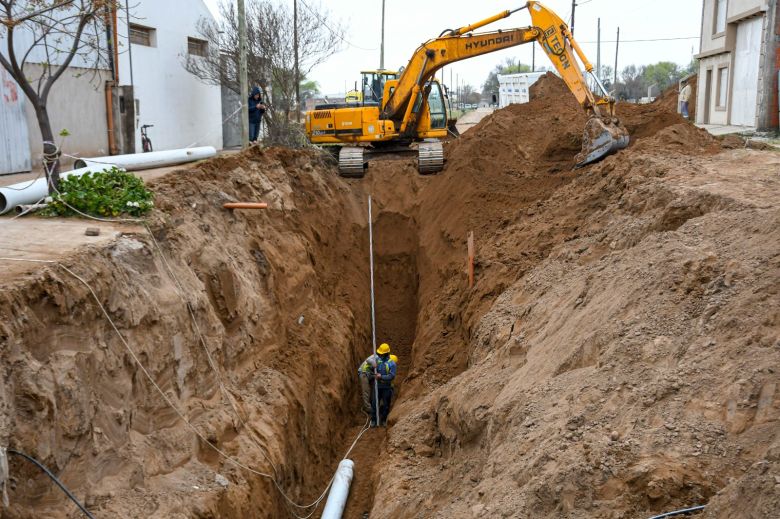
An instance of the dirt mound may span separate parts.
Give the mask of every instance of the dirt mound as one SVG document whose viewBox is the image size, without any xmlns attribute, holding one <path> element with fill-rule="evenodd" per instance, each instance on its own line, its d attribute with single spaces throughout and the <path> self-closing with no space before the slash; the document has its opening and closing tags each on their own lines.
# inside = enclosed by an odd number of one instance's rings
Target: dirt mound
<svg viewBox="0 0 780 519">
<path fill-rule="evenodd" d="M 531 102 L 524 104 L 513 104 L 488 116 L 458 140 L 451 143 L 447 152 L 448 170 L 461 170 L 476 162 L 482 167 L 516 170 L 519 166 L 526 173 L 542 169 L 552 173 L 573 168 L 575 155 L 581 150 L 583 129 L 586 121 L 585 113 L 562 80 L 552 73 L 546 73 L 531 88 Z M 630 147 L 670 126 L 688 123 L 674 109 L 658 103 L 639 105 L 628 103 L 617 103 L 616 110 L 619 118 L 630 134 Z M 717 150 L 717 140 L 693 129 L 678 132 L 678 137 L 685 139 L 688 133 L 691 141 L 687 149 L 690 154 L 707 153 Z"/>
<path fill-rule="evenodd" d="M 367 300 L 368 276 L 364 265 L 367 254 L 364 210 L 315 152 L 253 149 L 243 154 L 205 162 L 154 182 L 156 209 L 149 223 L 175 274 L 173 279 L 148 233 L 129 234 L 104 247 L 81 251 L 65 263 L 90 283 L 147 370 L 211 445 L 264 473 L 277 472 L 277 482 L 296 502 L 313 501 L 322 491 L 352 435 L 351 425 L 364 422 L 358 414 L 353 371 L 370 347 L 368 306 L 348 303 Z M 57 473 L 97 517 L 288 517 L 290 509 L 270 480 L 237 468 L 196 437 L 154 389 L 125 350 L 83 285 L 55 266 L 37 272 L 0 291 L 0 364 L 15 367 L 3 376 L 0 442 L 36 457 Z M 11 458 L 11 507 L 2 512 L 3 518 L 64 517 L 75 509 L 35 468 Z M 248 425 L 244 427 L 223 392 L 191 322 L 188 306 L 235 405 Z M 221 204 L 234 200 L 264 200 L 270 205 L 266 211 L 225 211 Z"/>
<path fill-rule="evenodd" d="M 770 155 L 717 155 L 719 142 L 662 106 L 619 104 L 619 115 L 632 132 L 632 146 L 596 164 L 571 172 L 584 116 L 559 79 L 547 76 L 530 103 L 499 110 L 449 146 L 445 173 L 417 183 L 419 205 L 410 207 L 420 226 L 418 319 L 412 370 L 403 382 L 405 394 L 393 413 L 386 462 L 379 473 L 372 517 L 505 517 L 634 518 L 706 502 L 732 479 L 741 480 L 745 468 L 764 459 L 778 432 L 771 432 L 780 414 L 775 381 L 780 362 L 777 320 L 770 309 L 780 303 L 776 288 L 779 265 L 770 258 L 780 243 L 778 207 L 761 193 L 780 193 Z M 468 290 L 464 271 L 467 233 L 474 231 L 477 247 L 477 286 Z M 406 170 L 389 166 L 373 173 L 398 180 Z M 761 190 L 754 189 L 754 171 L 764 171 Z M 735 329 L 756 330 L 749 343 Z M 773 301 L 755 314 L 756 300 Z"/>
</svg>

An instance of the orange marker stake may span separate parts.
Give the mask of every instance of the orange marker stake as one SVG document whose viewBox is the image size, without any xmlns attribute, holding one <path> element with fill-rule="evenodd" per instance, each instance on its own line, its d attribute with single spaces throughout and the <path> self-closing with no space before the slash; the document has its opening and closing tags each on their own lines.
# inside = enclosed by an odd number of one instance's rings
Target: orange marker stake
<svg viewBox="0 0 780 519">
<path fill-rule="evenodd" d="M 226 209 L 265 209 L 269 206 L 267 203 L 263 203 L 257 202 L 258 203 L 250 202 L 236 202 L 234 203 L 226 203 L 222 206 Z"/>
</svg>

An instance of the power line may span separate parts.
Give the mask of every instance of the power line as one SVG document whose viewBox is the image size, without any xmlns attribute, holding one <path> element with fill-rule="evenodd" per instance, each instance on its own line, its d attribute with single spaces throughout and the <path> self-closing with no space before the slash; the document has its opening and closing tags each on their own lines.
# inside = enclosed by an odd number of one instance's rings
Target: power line
<svg viewBox="0 0 780 519">
<path fill-rule="evenodd" d="M 370 51 L 374 51 L 379 49 L 377 48 L 367 48 L 356 45 L 344 38 L 342 34 L 330 27 L 304 0 L 300 0 L 301 2 L 312 15 L 335 36 L 341 40 L 348 45 L 357 49 L 361 50 Z"/>
<path fill-rule="evenodd" d="M 695 36 L 693 37 L 682 37 L 664 38 L 646 39 L 624 40 L 620 40 L 620 43 L 645 42 L 669 41 L 678 40 L 682 40 L 699 39 L 701 36 Z M 578 41 L 578 43 L 583 44 L 595 44 L 599 42 L 595 41 Z M 602 40 L 602 43 L 616 43 L 618 40 Z"/>
</svg>

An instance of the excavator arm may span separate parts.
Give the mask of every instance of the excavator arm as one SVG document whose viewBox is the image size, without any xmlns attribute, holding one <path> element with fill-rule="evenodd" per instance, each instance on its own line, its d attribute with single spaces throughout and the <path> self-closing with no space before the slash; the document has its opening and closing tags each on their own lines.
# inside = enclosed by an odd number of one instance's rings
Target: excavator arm
<svg viewBox="0 0 780 519">
<path fill-rule="evenodd" d="M 602 97 L 597 97 L 588 87 L 576 57 L 581 60 L 586 71 L 592 75 L 593 67 L 587 59 L 563 20 L 538 1 L 529 1 L 525 6 L 517 9 L 504 11 L 479 22 L 453 30 L 444 31 L 441 36 L 425 43 L 417 49 L 401 75 L 395 88 L 382 110 L 382 119 L 393 120 L 400 124 L 400 134 L 410 135 L 415 132 L 420 111 L 414 112 L 413 107 L 421 92 L 424 100 L 426 93 L 425 86 L 442 67 L 463 60 L 534 41 L 538 42 L 577 100 L 589 116 L 583 138 L 583 150 L 577 158 L 578 165 L 583 165 L 596 160 L 611 152 L 628 146 L 628 135 L 615 116 L 614 101 L 594 74 L 595 82 L 601 90 Z M 529 27 L 473 34 L 473 31 L 525 9 L 529 10 L 533 25 Z"/>
</svg>

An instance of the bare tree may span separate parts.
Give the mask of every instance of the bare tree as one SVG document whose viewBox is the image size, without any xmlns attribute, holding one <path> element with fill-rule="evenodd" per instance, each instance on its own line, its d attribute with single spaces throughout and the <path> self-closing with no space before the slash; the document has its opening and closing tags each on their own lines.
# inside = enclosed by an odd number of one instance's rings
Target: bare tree
<svg viewBox="0 0 780 519">
<path fill-rule="evenodd" d="M 295 105 L 296 84 L 294 67 L 293 16 L 288 7 L 272 0 L 249 0 L 247 4 L 248 64 L 249 83 L 260 86 L 269 105 L 265 117 L 268 124 L 270 142 L 278 144 L 299 145 L 306 141 L 300 126 L 291 120 L 291 113 L 298 109 Z M 222 1 L 219 6 L 219 21 L 200 19 L 197 29 L 201 37 L 209 42 L 206 56 L 183 55 L 183 67 L 206 84 L 223 85 L 243 98 L 249 93 L 240 91 L 238 76 L 238 18 L 233 2 Z M 335 21 L 328 10 L 308 2 L 298 11 L 298 38 L 300 77 L 302 82 L 315 67 L 340 50 L 344 37 L 344 28 L 340 22 Z"/>
<path fill-rule="evenodd" d="M 0 53 L 0 64 L 11 74 L 33 106 L 43 141 L 44 165 L 50 190 L 57 187 L 59 182 L 59 156 L 52 129 L 47 104 L 53 86 L 71 65 L 78 64 L 79 68 L 91 69 L 96 73 L 99 68 L 109 68 L 113 57 L 106 34 L 106 26 L 110 19 L 111 10 L 117 8 L 115 0 L 0 0 L 0 38 L 5 40 L 6 53 Z M 25 68 L 32 60 L 41 65 L 41 69 L 32 78 L 25 73 Z"/>
</svg>

